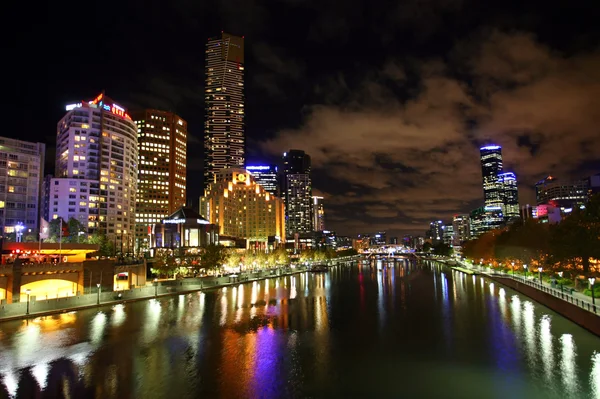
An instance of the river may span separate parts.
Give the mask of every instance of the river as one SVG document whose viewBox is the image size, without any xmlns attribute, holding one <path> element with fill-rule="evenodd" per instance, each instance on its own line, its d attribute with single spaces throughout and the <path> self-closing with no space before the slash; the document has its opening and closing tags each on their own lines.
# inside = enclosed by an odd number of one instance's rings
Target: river
<svg viewBox="0 0 600 399">
<path fill-rule="evenodd" d="M 402 260 L 390 263 L 368 263 L 334 267 L 327 273 L 305 273 L 207 291 L 98 308 L 22 321 L 0 323 L 0 397 L 28 398 L 252 398 L 355 398 L 600 398 L 600 338 L 526 297 L 482 277 L 468 276 L 434 263 L 417 264 Z"/>
</svg>

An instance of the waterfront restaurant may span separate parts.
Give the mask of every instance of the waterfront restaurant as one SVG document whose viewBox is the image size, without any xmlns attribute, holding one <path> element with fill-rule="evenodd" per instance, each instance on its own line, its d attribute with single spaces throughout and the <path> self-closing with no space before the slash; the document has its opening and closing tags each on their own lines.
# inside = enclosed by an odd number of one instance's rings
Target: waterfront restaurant
<svg viewBox="0 0 600 399">
<path fill-rule="evenodd" d="M 149 232 L 150 246 L 152 249 L 161 248 L 195 248 L 204 247 L 211 244 L 219 244 L 218 226 L 211 224 L 197 212 L 191 208 L 187 207 L 182 207 L 166 218 L 161 223 L 151 226 Z"/>
</svg>

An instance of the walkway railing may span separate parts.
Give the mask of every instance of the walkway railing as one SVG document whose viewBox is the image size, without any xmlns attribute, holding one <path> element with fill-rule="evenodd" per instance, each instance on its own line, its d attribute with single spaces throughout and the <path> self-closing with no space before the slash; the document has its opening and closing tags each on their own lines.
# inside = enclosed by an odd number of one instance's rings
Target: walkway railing
<svg viewBox="0 0 600 399">
<path fill-rule="evenodd" d="M 574 305 L 586 310 L 594 314 L 598 315 L 598 310 L 596 305 L 589 300 L 583 294 L 576 292 L 573 294 L 568 291 L 575 291 L 570 288 L 558 289 L 541 284 L 537 278 L 529 279 L 522 276 L 517 276 L 511 273 L 493 271 L 488 268 L 485 268 L 481 266 L 476 267 L 470 264 L 458 261 L 457 263 L 464 267 L 492 276 L 499 276 L 505 278 L 509 278 L 554 296 Z"/>
</svg>

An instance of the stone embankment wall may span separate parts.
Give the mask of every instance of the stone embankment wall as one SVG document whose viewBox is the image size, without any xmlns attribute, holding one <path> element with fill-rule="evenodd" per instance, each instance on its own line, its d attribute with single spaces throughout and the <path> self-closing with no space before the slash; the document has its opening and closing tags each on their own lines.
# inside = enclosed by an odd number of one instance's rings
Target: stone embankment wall
<svg viewBox="0 0 600 399">
<path fill-rule="evenodd" d="M 539 290 L 526 284 L 508 278 L 493 276 L 492 279 L 525 295 L 556 312 L 597 335 L 600 336 L 600 317 L 584 309 L 557 297 Z"/>
</svg>

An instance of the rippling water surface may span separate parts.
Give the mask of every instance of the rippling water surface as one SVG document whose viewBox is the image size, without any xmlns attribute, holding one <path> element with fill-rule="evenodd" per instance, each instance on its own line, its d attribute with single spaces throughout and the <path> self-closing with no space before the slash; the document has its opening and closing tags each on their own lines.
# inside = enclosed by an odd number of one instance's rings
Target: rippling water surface
<svg viewBox="0 0 600 399">
<path fill-rule="evenodd" d="M 306 273 L 228 287 L 210 292 L 189 294 L 21 321 L 0 324 L 0 397 L 97 398 L 198 398 L 202 397 L 243 398 L 363 397 L 442 398 L 600 398 L 600 339 L 551 311 L 509 289 L 479 277 L 469 276 L 429 263 L 418 265 L 400 261 L 393 263 L 364 264 L 334 268 L 327 274 Z"/>
</svg>

